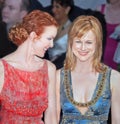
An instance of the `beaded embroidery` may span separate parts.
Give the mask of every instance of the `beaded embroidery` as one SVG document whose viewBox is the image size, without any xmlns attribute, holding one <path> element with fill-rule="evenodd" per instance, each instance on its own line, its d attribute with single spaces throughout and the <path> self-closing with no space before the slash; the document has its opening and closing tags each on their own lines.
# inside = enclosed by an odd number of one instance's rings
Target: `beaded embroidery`
<svg viewBox="0 0 120 124">
<path fill-rule="evenodd" d="M 74 100 L 70 94 L 70 84 L 68 80 L 68 76 L 69 70 L 65 70 L 64 73 L 65 71 L 64 76 L 64 81 L 65 91 L 67 92 L 65 92 L 68 99 L 71 103 L 79 107 L 87 107 L 93 105 L 95 102 L 96 104 L 97 99 L 98 100 L 102 93 L 104 87 L 104 83 L 106 78 L 106 73 L 105 72 L 106 72 L 107 68 L 108 67 L 105 67 L 105 71 L 103 74 L 103 76 L 100 84 L 98 88 L 98 90 L 95 97 L 93 99 L 86 103 L 81 103 Z"/>
<path fill-rule="evenodd" d="M 99 121 L 97 120 L 105 121 L 109 118 L 108 117 L 104 115 L 96 116 L 98 117 L 94 116 L 83 116 L 85 115 L 78 116 L 74 115 L 76 116 L 72 115 L 63 115 L 63 118 L 62 118 L 64 121 L 69 118 L 70 119 L 77 120 L 75 119 L 80 120 L 85 120 L 86 119 L 94 121 Z"/>
</svg>

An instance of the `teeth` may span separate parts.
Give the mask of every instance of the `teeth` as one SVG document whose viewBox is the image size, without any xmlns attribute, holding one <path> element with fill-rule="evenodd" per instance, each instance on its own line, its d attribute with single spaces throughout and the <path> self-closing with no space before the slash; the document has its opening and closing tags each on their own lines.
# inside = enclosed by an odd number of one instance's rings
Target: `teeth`
<svg viewBox="0 0 120 124">
<path fill-rule="evenodd" d="M 47 51 L 46 47 L 45 49 L 44 47 L 44 51 Z"/>
</svg>

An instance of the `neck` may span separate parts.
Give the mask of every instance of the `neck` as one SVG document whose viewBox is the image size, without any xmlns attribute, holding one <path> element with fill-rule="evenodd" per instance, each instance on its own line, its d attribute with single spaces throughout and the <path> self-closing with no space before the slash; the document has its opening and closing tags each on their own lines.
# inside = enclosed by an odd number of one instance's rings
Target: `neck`
<svg viewBox="0 0 120 124">
<path fill-rule="evenodd" d="M 87 62 L 83 62 L 77 61 L 76 66 L 74 70 L 76 72 L 81 72 L 85 73 L 88 72 L 92 72 L 93 71 L 92 64 L 93 63 L 86 61 Z"/>
<path fill-rule="evenodd" d="M 59 25 L 62 26 L 67 22 L 68 18 L 67 16 L 61 20 L 58 20 Z"/>
<path fill-rule="evenodd" d="M 26 47 L 26 43 L 22 43 L 24 44 L 21 44 L 18 48 L 13 54 L 14 58 L 13 58 L 15 62 L 17 62 L 18 67 L 17 65 L 17 67 L 24 70 L 33 71 L 38 70 L 43 64 L 43 60 L 35 55 L 33 53 L 31 47 L 30 49 L 29 44 L 27 44 L 28 46 L 27 45 Z"/>
<path fill-rule="evenodd" d="M 33 55 L 33 50 L 32 49 L 29 41 L 28 40 L 30 39 L 28 39 L 18 47 L 15 53 L 19 56 L 20 56 L 20 59 L 24 59 L 21 61 L 25 60 L 26 63 L 30 63 L 37 60 L 35 59 L 39 57 L 35 57 L 34 53 Z"/>
</svg>

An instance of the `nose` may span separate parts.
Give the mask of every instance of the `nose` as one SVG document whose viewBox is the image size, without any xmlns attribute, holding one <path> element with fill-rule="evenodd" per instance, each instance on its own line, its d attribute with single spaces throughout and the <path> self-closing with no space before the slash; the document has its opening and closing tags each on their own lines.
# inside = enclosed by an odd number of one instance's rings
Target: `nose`
<svg viewBox="0 0 120 124">
<path fill-rule="evenodd" d="M 85 50 L 86 48 L 86 47 L 85 43 L 82 43 L 81 46 L 81 50 Z"/>
</svg>

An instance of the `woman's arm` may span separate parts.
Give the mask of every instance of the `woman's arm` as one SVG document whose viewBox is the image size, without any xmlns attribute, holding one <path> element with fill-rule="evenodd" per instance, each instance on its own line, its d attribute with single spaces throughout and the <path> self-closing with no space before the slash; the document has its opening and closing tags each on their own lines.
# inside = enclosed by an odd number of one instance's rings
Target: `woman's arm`
<svg viewBox="0 0 120 124">
<path fill-rule="evenodd" d="M 48 107 L 46 111 L 45 112 L 44 121 L 45 119 L 45 124 L 57 124 L 57 118 L 56 103 L 56 68 L 52 63 L 48 61 L 48 74 L 49 78 L 48 89 Z"/>
<path fill-rule="evenodd" d="M 60 103 L 60 70 L 57 70 L 56 79 L 56 93 L 57 107 L 57 114 L 58 124 L 60 120 L 60 114 L 61 110 Z"/>
<path fill-rule="evenodd" d="M 111 84 L 112 98 L 111 103 L 112 107 L 111 105 L 112 110 L 111 108 L 112 120 L 112 124 L 120 124 L 120 73 L 114 70 L 112 70 L 111 77 Z"/>
</svg>

